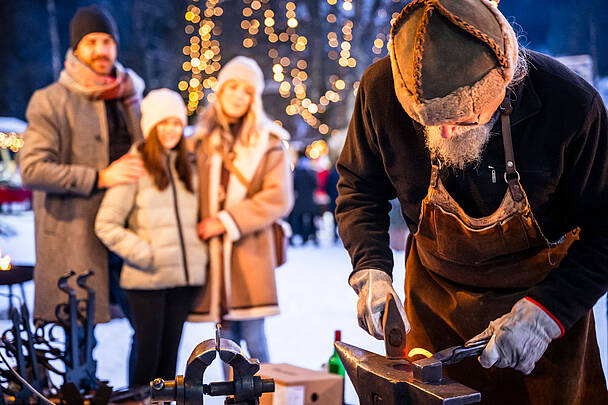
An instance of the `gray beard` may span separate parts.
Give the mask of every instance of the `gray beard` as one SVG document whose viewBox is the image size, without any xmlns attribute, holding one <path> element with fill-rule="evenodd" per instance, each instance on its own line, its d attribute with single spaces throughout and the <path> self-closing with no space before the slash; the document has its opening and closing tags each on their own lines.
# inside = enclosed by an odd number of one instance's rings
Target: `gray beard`
<svg viewBox="0 0 608 405">
<path fill-rule="evenodd" d="M 465 127 L 458 127 L 453 135 L 448 139 L 441 138 L 440 126 L 430 126 L 424 128 L 424 132 L 427 148 L 439 158 L 443 165 L 463 170 L 467 165 L 479 163 L 483 152 L 491 136 L 491 129 L 498 118 L 498 114 L 494 114 L 490 121 L 484 125 L 475 127 L 469 129 Z"/>
</svg>

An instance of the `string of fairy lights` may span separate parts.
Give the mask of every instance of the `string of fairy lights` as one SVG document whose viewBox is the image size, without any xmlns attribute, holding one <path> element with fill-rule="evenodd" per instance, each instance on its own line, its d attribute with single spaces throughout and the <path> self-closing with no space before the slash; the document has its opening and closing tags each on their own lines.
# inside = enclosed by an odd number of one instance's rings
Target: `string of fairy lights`
<svg viewBox="0 0 608 405">
<path fill-rule="evenodd" d="M 318 130 L 321 135 L 327 135 L 330 131 L 329 124 L 321 122 L 317 115 L 323 114 L 330 103 L 337 103 L 343 99 L 341 92 L 346 89 L 346 82 L 336 74 L 332 74 L 328 79 L 329 88 L 316 100 L 310 99 L 307 95 L 306 79 L 308 75 L 306 71 L 306 61 L 302 59 L 303 63 L 299 70 L 292 70 L 294 95 L 292 98 L 288 85 L 282 85 L 286 91 L 280 94 L 286 98 L 291 97 L 290 103 L 286 108 L 286 114 L 291 115 L 299 114 L 307 124 Z M 327 21 L 332 27 L 332 31 L 327 34 L 328 44 L 331 49 L 328 53 L 329 60 L 338 60 L 339 66 L 354 68 L 357 61 L 350 55 L 353 22 L 347 19 L 342 26 L 342 41 L 338 41 L 338 35 L 333 25 L 337 23 L 337 18 L 335 12 L 331 12 L 326 17 Z M 343 8 L 348 11 L 352 10 L 351 0 L 343 2 Z M 327 0 L 329 6 L 333 7 L 337 5 L 337 0 Z M 295 19 L 295 4 L 292 5 Z M 339 53 L 333 48 L 341 49 Z"/>
<path fill-rule="evenodd" d="M 309 94 L 310 69 L 309 56 L 309 39 L 301 33 L 296 1 L 273 2 L 274 8 L 269 0 L 242 0 L 242 15 L 240 26 L 243 37 L 241 45 L 245 50 L 265 45 L 264 52 L 272 62 L 272 71 L 264 74 L 277 82 L 280 96 L 286 100 L 285 113 L 289 116 L 299 116 L 323 137 L 339 131 L 324 122 L 324 115 L 331 103 L 338 103 L 344 100 L 346 91 L 356 91 L 360 82 L 346 79 L 349 70 L 357 67 L 357 60 L 351 53 L 354 23 L 350 17 L 354 9 L 354 0 L 326 0 L 329 11 L 325 17 L 331 31 L 327 34 L 327 58 L 336 63 L 336 70 L 324 80 L 326 88 L 314 99 Z M 222 58 L 219 38 L 222 33 L 221 17 L 224 11 L 219 0 L 190 0 L 185 16 L 186 23 L 185 32 L 189 37 L 189 42 L 182 50 L 187 59 L 181 67 L 188 76 L 178 83 L 178 87 L 187 99 L 188 114 L 192 115 L 199 110 L 203 102 L 211 102 L 215 96 L 212 90 L 217 83 L 216 76 L 222 65 Z M 388 39 L 388 33 L 379 32 L 373 42 L 372 51 L 374 55 L 380 55 Z M 327 145 L 323 142 L 315 144 L 313 149 L 325 154 Z M 396 12 L 390 17 L 395 18 Z"/>
<path fill-rule="evenodd" d="M 23 147 L 24 143 L 23 139 L 23 135 L 13 132 L 9 132 L 7 133 L 0 131 L 0 149 L 10 149 L 12 152 L 16 152 Z"/>
<path fill-rule="evenodd" d="M 298 35 L 296 28 L 298 24 L 295 2 L 286 2 L 287 33 L 292 42 L 291 47 L 295 60 L 295 66 L 291 67 L 292 59 L 288 56 L 279 57 L 276 48 L 271 48 L 268 55 L 273 61 L 274 80 L 280 83 L 279 92 L 282 97 L 290 100 L 285 109 L 287 115 L 300 115 L 309 126 L 317 129 L 322 135 L 326 135 L 330 129 L 328 125 L 320 120 L 317 116 L 324 113 L 329 103 L 340 101 L 340 96 L 333 89 L 329 89 L 326 93 L 317 100 L 313 100 L 308 96 L 307 83 L 309 76 L 308 70 L 309 64 L 302 54 L 307 49 L 308 39 L 303 35 Z M 290 78 L 283 74 L 284 68 L 289 69 Z M 336 82 L 336 75 L 330 76 L 330 82 Z M 269 41 L 273 39 L 270 33 Z"/>
<path fill-rule="evenodd" d="M 193 4 L 188 5 L 185 17 L 187 23 L 184 31 L 189 37 L 189 45 L 183 46 L 182 53 L 190 58 L 182 64 L 182 69 L 190 74 L 189 80 L 183 80 L 178 83 L 179 90 L 186 93 L 188 102 L 187 107 L 188 115 L 191 115 L 198 110 L 198 106 L 203 99 L 213 97 L 213 92 L 205 93 L 205 89 L 212 89 L 217 82 L 216 73 L 221 69 L 221 54 L 220 43 L 216 38 L 222 34 L 222 25 L 218 18 L 223 15 L 223 8 L 218 4 L 221 0 L 205 0 L 204 10 L 197 6 L 199 0 L 193 0 Z"/>
<path fill-rule="evenodd" d="M 307 49 L 308 41 L 305 35 L 298 34 L 297 29 L 299 23 L 296 10 L 297 6 L 295 2 L 289 1 L 285 3 L 285 29 L 281 30 L 277 28 L 278 17 L 272 9 L 267 6 L 268 0 L 243 0 L 244 5 L 243 12 L 244 18 L 240 26 L 245 32 L 246 38 L 242 41 L 245 48 L 257 45 L 258 40 L 254 37 L 259 33 L 260 21 L 263 20 L 264 30 L 269 47 L 267 54 L 272 61 L 273 79 L 279 83 L 279 93 L 283 98 L 290 99 L 289 104 L 284 108 L 287 116 L 300 115 L 308 125 L 318 130 L 323 135 L 330 133 L 330 127 L 319 119 L 317 115 L 324 114 L 329 103 L 342 101 L 339 93 L 347 88 L 346 82 L 334 74 L 329 77 L 330 88 L 316 100 L 309 98 L 307 93 L 308 63 L 303 54 Z M 330 51 L 328 55 L 331 60 L 338 60 L 339 66 L 354 68 L 357 62 L 350 54 L 350 42 L 352 38 L 352 21 L 346 20 L 342 29 L 343 41 L 339 44 L 337 32 L 331 32 L 328 36 L 329 46 L 341 49 L 338 58 L 338 52 L 334 50 Z M 280 44 L 291 42 L 288 55 L 282 54 Z M 352 0 L 347 0 L 342 3 L 345 10 L 352 10 Z M 335 13 L 329 13 L 328 18 L 328 23 L 336 23 L 337 19 Z M 337 0 L 327 0 L 329 6 L 337 5 Z"/>
</svg>

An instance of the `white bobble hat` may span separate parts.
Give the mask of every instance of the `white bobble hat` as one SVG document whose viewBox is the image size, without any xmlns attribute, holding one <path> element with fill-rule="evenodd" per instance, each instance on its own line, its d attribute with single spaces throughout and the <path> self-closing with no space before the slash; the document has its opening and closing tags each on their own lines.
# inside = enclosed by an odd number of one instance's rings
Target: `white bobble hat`
<svg viewBox="0 0 608 405">
<path fill-rule="evenodd" d="M 187 124 L 187 116 L 185 103 L 180 95 L 174 91 L 166 88 L 162 88 L 150 91 L 141 103 L 141 126 L 144 138 L 147 138 L 152 129 L 160 122 L 167 118 L 174 117 L 179 118 L 185 127 Z"/>
<path fill-rule="evenodd" d="M 257 95 L 261 95 L 264 89 L 264 77 L 261 69 L 255 60 L 244 56 L 237 56 L 229 61 L 220 71 L 218 75 L 218 90 L 227 80 L 234 79 L 242 80 L 252 85 L 255 89 Z"/>
</svg>

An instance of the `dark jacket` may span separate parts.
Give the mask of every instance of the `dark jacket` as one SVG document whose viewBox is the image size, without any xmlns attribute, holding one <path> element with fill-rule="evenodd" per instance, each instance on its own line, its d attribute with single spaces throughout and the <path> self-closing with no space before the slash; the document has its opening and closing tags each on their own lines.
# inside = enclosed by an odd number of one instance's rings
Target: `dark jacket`
<svg viewBox="0 0 608 405">
<path fill-rule="evenodd" d="M 293 209 L 290 215 L 297 216 L 304 214 L 318 215 L 318 207 L 314 200 L 314 193 L 318 185 L 316 173 L 310 168 L 300 164 L 295 167 L 293 174 L 294 190 L 295 201 Z"/>
<path fill-rule="evenodd" d="M 325 190 L 330 200 L 329 204 L 329 208 L 332 213 L 334 213 L 336 208 L 336 201 L 338 194 L 337 188 L 337 184 L 339 179 L 339 175 L 334 165 L 329 172 L 326 182 L 325 186 Z"/>
<path fill-rule="evenodd" d="M 549 240 L 555 241 L 574 228 L 581 227 L 581 239 L 573 244 L 566 258 L 545 280 L 527 291 L 527 295 L 544 305 L 567 329 L 591 308 L 608 287 L 608 125 L 605 106 L 596 90 L 581 78 L 550 57 L 529 51 L 530 73 L 516 89 L 511 123 L 516 164 L 521 175 L 521 181 L 539 225 Z M 403 215 L 412 233 L 416 233 L 422 199 L 426 196 L 430 175 L 430 160 L 421 126 L 408 117 L 396 98 L 389 58 L 384 58 L 368 68 L 362 78 L 345 146 L 337 164 L 340 175 L 337 214 L 341 237 L 352 258 L 354 271 L 373 267 L 392 274 L 393 261 L 388 238 L 390 199 L 397 197 L 401 203 Z M 498 207 L 507 187 L 503 180 L 505 164 L 499 120 L 478 166 L 463 170 L 444 169 L 441 174 L 447 189 L 469 215 L 478 217 L 488 215 Z M 492 182 L 492 170 L 495 170 L 496 183 Z"/>
</svg>

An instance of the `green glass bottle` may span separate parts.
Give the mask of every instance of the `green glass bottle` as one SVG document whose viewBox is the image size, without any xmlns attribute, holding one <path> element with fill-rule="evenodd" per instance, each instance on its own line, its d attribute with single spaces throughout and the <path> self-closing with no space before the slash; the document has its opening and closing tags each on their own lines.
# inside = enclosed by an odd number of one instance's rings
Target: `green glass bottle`
<svg viewBox="0 0 608 405">
<path fill-rule="evenodd" d="M 334 350 L 332 355 L 329 359 L 328 364 L 328 369 L 329 373 L 340 375 L 345 378 L 345 369 L 339 357 L 334 346 Z M 335 341 L 341 341 L 341 331 L 336 329 L 335 334 Z"/>
</svg>

